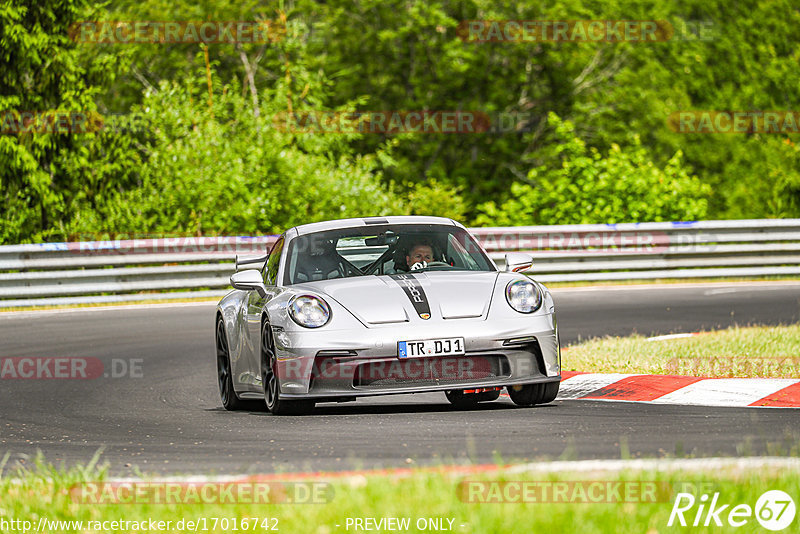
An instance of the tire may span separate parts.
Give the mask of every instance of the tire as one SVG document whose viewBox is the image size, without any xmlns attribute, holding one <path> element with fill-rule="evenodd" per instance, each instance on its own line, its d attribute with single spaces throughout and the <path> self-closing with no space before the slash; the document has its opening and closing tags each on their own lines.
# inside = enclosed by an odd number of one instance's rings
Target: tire
<svg viewBox="0 0 800 534">
<path fill-rule="evenodd" d="M 508 386 L 507 390 L 512 401 L 519 406 L 530 406 L 538 404 L 545 404 L 554 401 L 559 391 L 560 382 L 550 382 L 548 383 L 531 384 L 519 386 Z"/>
<path fill-rule="evenodd" d="M 476 406 L 479 402 L 490 402 L 498 399 L 500 394 L 500 390 L 483 392 L 481 393 L 466 393 L 462 390 L 449 390 L 445 392 L 447 400 L 453 405 L 460 408 L 467 408 Z"/>
<path fill-rule="evenodd" d="M 269 412 L 275 415 L 301 415 L 311 412 L 316 404 L 313 400 L 289 400 L 281 398 L 279 373 L 274 372 L 277 367 L 277 359 L 274 347 L 274 342 L 270 325 L 265 320 L 262 325 L 261 347 L 262 375 L 262 381 L 266 406 Z"/>
<path fill-rule="evenodd" d="M 216 346 L 217 360 L 218 382 L 220 396 L 223 406 L 227 410 L 232 411 L 250 409 L 254 407 L 252 401 L 244 401 L 238 398 L 233 386 L 232 379 L 232 374 L 230 362 L 230 354 L 228 348 L 228 341 L 225 332 L 223 319 L 218 317 L 216 328 Z"/>
</svg>

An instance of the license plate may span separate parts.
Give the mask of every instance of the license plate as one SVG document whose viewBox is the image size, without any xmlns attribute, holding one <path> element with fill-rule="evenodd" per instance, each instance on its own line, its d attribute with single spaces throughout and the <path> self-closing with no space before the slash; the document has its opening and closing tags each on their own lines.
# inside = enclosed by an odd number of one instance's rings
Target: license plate
<svg viewBox="0 0 800 534">
<path fill-rule="evenodd" d="M 461 355 L 465 354 L 464 338 L 448 338 L 444 339 L 425 340 L 415 341 L 404 341 L 398 342 L 398 357 L 401 358 L 431 356 L 450 355 Z"/>
</svg>

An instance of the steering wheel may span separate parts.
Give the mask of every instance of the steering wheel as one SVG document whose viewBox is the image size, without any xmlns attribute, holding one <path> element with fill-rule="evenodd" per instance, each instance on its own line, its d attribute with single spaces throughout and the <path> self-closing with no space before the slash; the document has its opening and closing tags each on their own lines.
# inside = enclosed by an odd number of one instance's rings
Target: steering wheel
<svg viewBox="0 0 800 534">
<path fill-rule="evenodd" d="M 413 271 L 424 269 L 431 267 L 446 267 L 450 268 L 452 266 L 444 262 L 438 261 L 433 261 L 429 262 L 420 262 L 414 263 L 411 267 L 410 265 L 410 270 Z"/>
</svg>

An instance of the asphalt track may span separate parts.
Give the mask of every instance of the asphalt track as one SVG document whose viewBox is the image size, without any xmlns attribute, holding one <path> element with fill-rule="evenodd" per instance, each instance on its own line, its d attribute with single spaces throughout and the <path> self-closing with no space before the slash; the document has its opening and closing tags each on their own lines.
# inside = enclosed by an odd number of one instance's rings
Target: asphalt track
<svg viewBox="0 0 800 534">
<path fill-rule="evenodd" d="M 239 473 L 345 469 L 457 463 L 552 459 L 620 458 L 627 449 L 632 457 L 747 455 L 787 450 L 798 442 L 800 409 L 715 408 L 586 401 L 557 401 L 550 405 L 527 409 L 517 408 L 507 399 L 466 411 L 453 410 L 441 394 L 391 396 L 348 403 L 319 405 L 312 416 L 274 417 L 262 412 L 228 413 L 222 409 L 217 392 L 213 348 L 213 304 L 0 314 L 0 357 L 76 356 L 98 358 L 109 372 L 114 361 L 140 360 L 142 376 L 102 377 L 92 380 L 0 380 L 0 456 L 12 454 L 7 468 L 30 462 L 38 450 L 50 463 L 87 462 L 98 449 L 114 474 L 127 475 L 137 471 L 169 473 Z M 712 329 L 733 325 L 797 323 L 800 312 L 800 282 L 748 284 L 676 285 L 617 288 L 562 289 L 554 292 L 563 343 L 572 343 L 582 338 L 635 332 L 651 335 Z"/>
</svg>

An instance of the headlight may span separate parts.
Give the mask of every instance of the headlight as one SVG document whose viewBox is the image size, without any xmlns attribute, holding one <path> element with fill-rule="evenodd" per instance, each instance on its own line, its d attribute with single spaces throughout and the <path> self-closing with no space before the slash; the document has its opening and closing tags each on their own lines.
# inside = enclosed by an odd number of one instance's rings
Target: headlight
<svg viewBox="0 0 800 534">
<path fill-rule="evenodd" d="M 506 297 L 507 301 L 512 308 L 519 312 L 528 314 L 536 311 L 541 307 L 543 302 L 542 293 L 536 284 L 527 280 L 516 280 L 509 283 L 506 288 Z"/>
<path fill-rule="evenodd" d="M 309 328 L 317 328 L 326 324 L 330 318 L 330 309 L 327 303 L 320 298 L 312 295 L 299 295 L 292 298 L 288 304 L 288 311 L 290 316 L 298 325 Z"/>
</svg>

